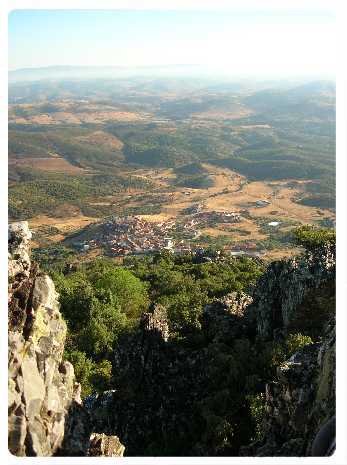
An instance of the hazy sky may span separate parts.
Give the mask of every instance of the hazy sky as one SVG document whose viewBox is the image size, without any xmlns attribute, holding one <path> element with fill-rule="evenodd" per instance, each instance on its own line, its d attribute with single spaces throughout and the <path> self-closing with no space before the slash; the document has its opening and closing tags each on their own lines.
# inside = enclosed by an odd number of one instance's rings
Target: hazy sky
<svg viewBox="0 0 347 465">
<path fill-rule="evenodd" d="M 9 15 L 9 69 L 57 65 L 141 66 L 181 64 L 200 64 L 223 69 L 234 74 L 334 74 L 335 26 L 333 14 L 324 9 L 310 9 L 289 10 L 283 9 L 214 11 L 109 11 L 87 10 L 16 10 Z"/>
</svg>

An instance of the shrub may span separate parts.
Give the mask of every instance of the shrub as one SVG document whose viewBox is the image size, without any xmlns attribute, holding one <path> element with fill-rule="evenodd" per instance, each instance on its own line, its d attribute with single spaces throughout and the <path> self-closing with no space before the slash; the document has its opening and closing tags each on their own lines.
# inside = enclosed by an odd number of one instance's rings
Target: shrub
<svg viewBox="0 0 347 465">
<path fill-rule="evenodd" d="M 252 420 L 254 425 L 254 436 L 251 441 L 260 441 L 264 438 L 264 434 L 265 430 L 263 422 L 264 422 L 265 410 L 265 393 L 260 393 L 258 394 L 252 394 L 247 396 L 246 398 L 248 402 Z"/>
<path fill-rule="evenodd" d="M 313 342 L 310 336 L 304 335 L 300 333 L 296 333 L 298 334 L 289 334 L 289 335 L 286 340 L 286 344 L 287 356 L 289 357 L 305 346 L 313 343 Z"/>
</svg>

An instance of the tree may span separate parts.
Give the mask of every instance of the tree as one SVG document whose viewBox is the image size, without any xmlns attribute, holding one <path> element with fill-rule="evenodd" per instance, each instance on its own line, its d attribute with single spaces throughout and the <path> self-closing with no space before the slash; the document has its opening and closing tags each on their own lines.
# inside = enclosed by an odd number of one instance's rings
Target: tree
<svg viewBox="0 0 347 465">
<path fill-rule="evenodd" d="M 125 314 L 121 312 L 119 306 L 113 306 L 100 302 L 96 299 L 94 299 L 90 318 L 76 335 L 79 348 L 84 351 L 87 355 L 97 358 L 104 357 L 111 353 L 117 341 L 119 336 L 128 326 L 129 322 Z"/>
<path fill-rule="evenodd" d="M 123 268 L 118 268 L 114 268 L 109 270 L 97 279 L 94 284 L 97 295 L 102 299 L 107 297 L 113 299 L 113 302 L 118 305 L 122 312 L 126 314 L 130 318 L 136 318 L 140 316 L 141 312 L 147 308 L 148 304 L 148 298 L 146 286 L 138 278 L 134 276 L 132 272 Z"/>
</svg>

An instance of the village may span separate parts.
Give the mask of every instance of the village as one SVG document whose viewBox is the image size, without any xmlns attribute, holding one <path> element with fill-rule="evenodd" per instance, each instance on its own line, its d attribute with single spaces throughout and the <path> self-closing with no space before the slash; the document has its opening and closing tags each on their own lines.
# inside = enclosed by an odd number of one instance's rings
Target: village
<svg viewBox="0 0 347 465">
<path fill-rule="evenodd" d="M 148 221 L 138 216 L 112 217 L 100 225 L 98 231 L 92 238 L 81 243 L 73 244 L 83 253 L 95 248 L 103 248 L 109 256 L 120 257 L 132 254 L 145 254 L 165 250 L 175 253 L 186 253 L 201 247 L 197 244 L 192 245 L 191 242 L 199 237 L 201 233 L 199 229 L 205 227 L 219 223 L 229 224 L 242 222 L 242 218 L 239 213 L 235 212 L 201 211 L 199 208 L 197 212 L 186 216 L 179 221 L 171 220 L 159 222 Z M 234 251 L 236 255 L 241 255 L 242 253 L 237 247 Z"/>
</svg>

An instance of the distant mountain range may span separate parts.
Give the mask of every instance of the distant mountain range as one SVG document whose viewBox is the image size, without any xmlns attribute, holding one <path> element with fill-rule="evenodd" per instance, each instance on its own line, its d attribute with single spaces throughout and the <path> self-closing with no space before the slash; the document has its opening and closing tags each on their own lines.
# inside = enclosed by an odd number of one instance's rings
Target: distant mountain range
<svg viewBox="0 0 347 465">
<path fill-rule="evenodd" d="M 231 71 L 227 71 L 217 67 L 208 67 L 205 65 L 190 65 L 176 64 L 174 65 L 129 67 L 121 66 L 53 66 L 33 68 L 25 68 L 13 70 L 8 72 L 9 83 L 13 83 L 31 81 L 56 80 L 99 79 L 99 78 L 108 79 L 135 77 L 168 77 L 173 78 L 177 77 L 188 78 L 186 77 L 216 79 L 222 78 L 235 81 L 241 81 L 246 80 L 251 81 L 264 79 L 269 82 L 281 80 L 287 81 L 287 79 L 272 76 L 258 76 L 258 78 L 240 75 Z M 289 80 L 298 82 L 320 79 L 316 76 L 313 76 L 304 78 L 294 78 Z"/>
<path fill-rule="evenodd" d="M 9 82 L 33 81 L 44 80 L 79 79 L 112 78 L 117 78 L 137 76 L 154 76 L 163 77 L 168 76 L 172 77 L 177 76 L 212 76 L 214 71 L 203 66 L 199 65 L 169 65 L 165 66 L 148 66 L 134 67 L 112 66 L 103 67 L 99 66 L 54 66 L 35 68 L 26 68 L 9 71 Z"/>
</svg>

